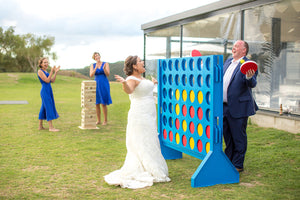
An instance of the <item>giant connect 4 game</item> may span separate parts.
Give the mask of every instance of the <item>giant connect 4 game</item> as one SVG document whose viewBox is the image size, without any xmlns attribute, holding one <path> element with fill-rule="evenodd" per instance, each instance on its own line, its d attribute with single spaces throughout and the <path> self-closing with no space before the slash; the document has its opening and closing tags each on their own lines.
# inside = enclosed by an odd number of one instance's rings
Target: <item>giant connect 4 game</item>
<svg viewBox="0 0 300 200">
<path fill-rule="evenodd" d="M 222 150 L 223 118 L 223 56 L 219 55 L 212 55 L 210 56 L 193 57 L 162 59 L 158 60 L 158 129 L 162 152 L 165 159 L 177 159 L 182 158 L 182 153 L 198 158 L 200 165 L 191 178 L 191 187 L 203 187 L 218 184 L 235 183 L 239 182 L 239 174 L 229 160 Z"/>
</svg>

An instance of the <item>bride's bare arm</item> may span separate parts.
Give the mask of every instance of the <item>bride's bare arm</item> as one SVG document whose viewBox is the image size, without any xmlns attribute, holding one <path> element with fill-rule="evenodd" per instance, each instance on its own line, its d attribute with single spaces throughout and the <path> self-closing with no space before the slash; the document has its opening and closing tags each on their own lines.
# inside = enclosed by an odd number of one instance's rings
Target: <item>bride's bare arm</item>
<svg viewBox="0 0 300 200">
<path fill-rule="evenodd" d="M 131 94 L 134 90 L 137 85 L 136 81 L 134 80 L 127 80 L 127 81 L 122 77 L 118 75 L 115 75 L 115 77 L 117 81 L 122 83 L 123 87 L 123 89 L 127 94 Z"/>
</svg>

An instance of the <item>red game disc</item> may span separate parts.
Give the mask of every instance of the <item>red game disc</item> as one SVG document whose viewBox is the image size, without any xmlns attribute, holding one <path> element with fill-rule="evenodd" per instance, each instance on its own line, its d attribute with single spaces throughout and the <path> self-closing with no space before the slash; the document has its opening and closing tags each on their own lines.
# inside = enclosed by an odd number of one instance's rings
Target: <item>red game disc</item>
<svg viewBox="0 0 300 200">
<path fill-rule="evenodd" d="M 163 131 L 163 136 L 165 140 L 167 137 L 167 133 L 165 129 Z"/>
<path fill-rule="evenodd" d="M 191 52 L 192 57 L 196 57 L 201 56 L 203 55 L 199 52 L 201 51 L 196 50 L 192 50 L 192 54 Z"/>
<path fill-rule="evenodd" d="M 255 70 L 253 71 L 257 71 L 257 69 L 258 67 L 256 62 L 252 61 L 246 61 L 241 65 L 240 69 L 243 74 L 246 74 L 247 71 L 251 69 Z"/>
</svg>

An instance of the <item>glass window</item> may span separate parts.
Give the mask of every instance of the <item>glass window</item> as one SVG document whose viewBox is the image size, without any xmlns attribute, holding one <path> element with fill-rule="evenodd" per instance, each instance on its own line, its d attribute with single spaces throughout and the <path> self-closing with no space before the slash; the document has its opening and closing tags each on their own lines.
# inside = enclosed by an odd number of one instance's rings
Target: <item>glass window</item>
<svg viewBox="0 0 300 200">
<path fill-rule="evenodd" d="M 287 0 L 279 3 L 272 4 L 258 7 L 245 11 L 245 40 L 249 42 L 250 47 L 248 56 L 257 62 L 259 67 L 259 73 L 257 79 L 258 83 L 256 87 L 253 91 L 256 101 L 260 108 L 265 108 L 279 111 L 281 103 L 284 112 L 300 113 L 300 42 L 299 31 L 300 33 L 300 20 L 299 16 L 300 8 L 300 3 L 292 0 Z"/>
<path fill-rule="evenodd" d="M 182 56 L 191 56 L 191 52 L 194 50 L 198 50 L 202 56 L 209 55 L 225 55 L 225 59 L 231 51 L 228 47 L 232 46 L 232 41 L 237 40 L 240 36 L 240 18 L 240 12 L 231 12 L 233 13 L 228 13 L 211 17 L 209 18 L 198 20 L 183 26 L 183 49 Z"/>
<path fill-rule="evenodd" d="M 172 27 L 159 30 L 146 34 L 146 76 L 152 76 L 156 77 L 157 65 L 157 61 L 158 59 L 162 59 L 180 57 L 180 50 L 179 52 L 180 46 L 180 26 L 176 26 Z"/>
</svg>

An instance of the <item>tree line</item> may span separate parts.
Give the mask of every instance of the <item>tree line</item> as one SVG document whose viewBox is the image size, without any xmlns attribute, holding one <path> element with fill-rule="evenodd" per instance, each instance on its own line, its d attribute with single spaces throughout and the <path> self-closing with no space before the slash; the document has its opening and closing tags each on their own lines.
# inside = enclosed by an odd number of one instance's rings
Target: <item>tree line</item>
<svg viewBox="0 0 300 200">
<path fill-rule="evenodd" d="M 0 26 L 0 72 L 36 72 L 38 65 L 38 60 L 42 57 L 46 56 L 56 60 L 57 57 L 55 53 L 51 52 L 51 48 L 55 42 L 55 38 L 50 36 L 37 36 L 30 33 L 22 35 L 16 34 L 15 35 L 15 31 L 14 27 L 9 27 L 6 31 Z"/>
<path fill-rule="evenodd" d="M 49 57 L 54 60 L 58 59 L 56 53 L 50 51 L 52 47 L 55 43 L 55 38 L 50 36 L 37 36 L 30 33 L 22 35 L 16 34 L 14 27 L 10 27 L 5 30 L 0 26 L 0 72 L 36 72 L 38 67 L 38 60 L 42 57 Z M 109 63 L 110 69 L 110 76 L 108 77 L 109 81 L 115 81 L 114 75 L 117 74 L 126 77 L 123 71 L 124 65 L 124 61 L 120 61 L 113 63 Z M 89 77 L 90 65 L 80 69 L 68 69 L 77 72 Z"/>
</svg>

